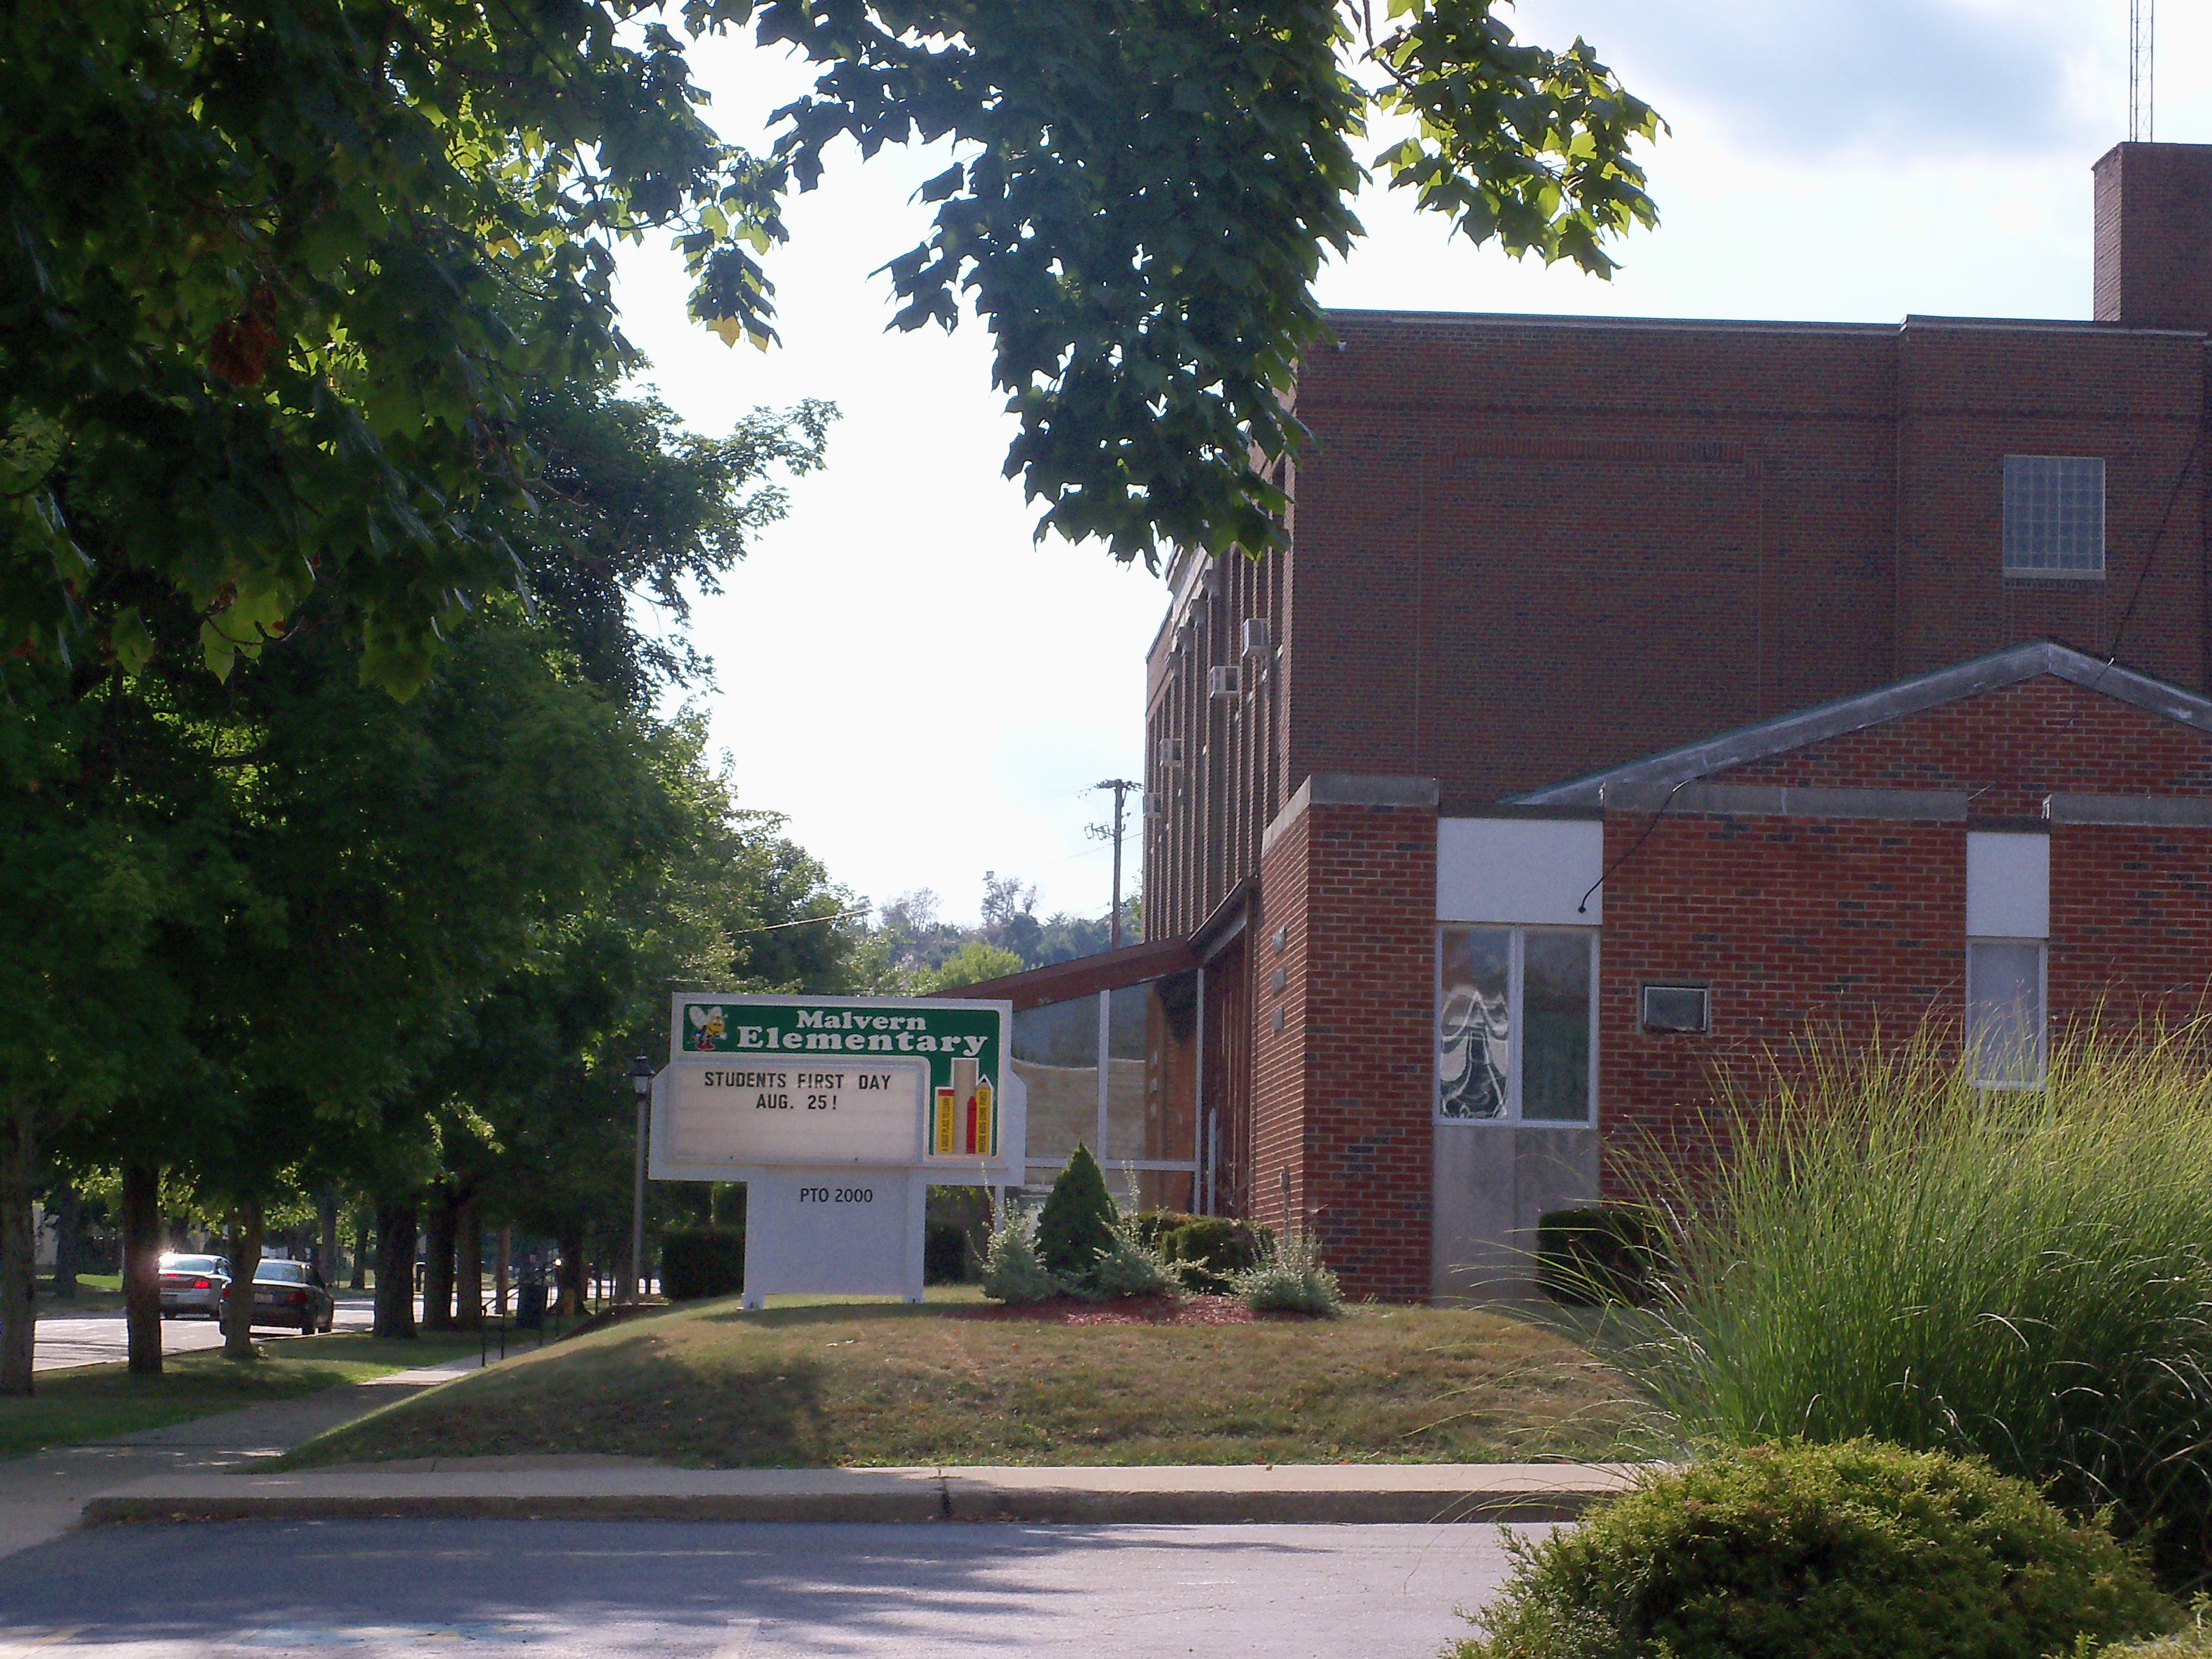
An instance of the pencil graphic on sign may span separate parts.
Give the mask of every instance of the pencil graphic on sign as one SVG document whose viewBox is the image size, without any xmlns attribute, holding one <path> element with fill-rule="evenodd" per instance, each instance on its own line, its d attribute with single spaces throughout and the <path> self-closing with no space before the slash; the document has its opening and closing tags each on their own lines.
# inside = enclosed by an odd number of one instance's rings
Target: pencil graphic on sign
<svg viewBox="0 0 2212 1659">
<path fill-rule="evenodd" d="M 950 1085 L 935 1088 L 931 1148 L 935 1154 L 951 1154 L 957 1151 L 957 1090 Z"/>
<path fill-rule="evenodd" d="M 971 1121 L 973 1128 L 972 1139 L 968 1151 L 973 1154 L 988 1157 L 995 1153 L 995 1124 L 994 1119 L 994 1091 L 988 1077 L 978 1079 L 972 1098 Z"/>
</svg>

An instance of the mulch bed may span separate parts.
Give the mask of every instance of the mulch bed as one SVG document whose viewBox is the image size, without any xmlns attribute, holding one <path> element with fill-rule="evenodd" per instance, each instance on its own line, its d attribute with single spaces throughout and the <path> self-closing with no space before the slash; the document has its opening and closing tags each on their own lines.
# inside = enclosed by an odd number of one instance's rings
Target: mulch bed
<svg viewBox="0 0 2212 1659">
<path fill-rule="evenodd" d="M 1154 1324 L 1219 1326 L 1255 1322 L 1258 1320 L 1291 1317 L 1286 1315 L 1256 1315 L 1237 1297 L 1218 1295 L 1202 1295 L 1177 1299 L 1166 1297 L 1133 1297 L 1101 1304 L 1070 1297 L 1030 1304 L 971 1306 L 954 1310 L 954 1317 L 989 1320 L 1024 1320 L 1073 1326 Z"/>
</svg>

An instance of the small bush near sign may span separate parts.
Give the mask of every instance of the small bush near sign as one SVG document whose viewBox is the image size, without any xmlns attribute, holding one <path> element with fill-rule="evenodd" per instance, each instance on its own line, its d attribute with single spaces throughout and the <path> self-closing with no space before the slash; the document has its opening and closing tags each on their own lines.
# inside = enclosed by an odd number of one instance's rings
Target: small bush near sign
<svg viewBox="0 0 2212 1659">
<path fill-rule="evenodd" d="M 1622 1206 L 1592 1206 L 1547 1212 L 1540 1218 L 1537 1237 L 1537 1283 L 1553 1299 L 1570 1305 L 1591 1306 L 1609 1303 L 1644 1305 L 1651 1301 L 1656 1280 L 1667 1265 L 1663 1237 L 1656 1225 L 1640 1210 Z"/>
<path fill-rule="evenodd" d="M 664 1235 L 661 1258 L 662 1291 L 672 1301 L 680 1301 L 734 1295 L 744 1290 L 744 1235 L 743 1229 L 705 1228 L 672 1230 Z"/>
<path fill-rule="evenodd" d="M 1081 1141 L 1056 1179 L 1040 1214 L 1036 1241 L 1038 1257 L 1044 1267 L 1065 1285 L 1081 1282 L 1100 1258 L 1115 1247 L 1117 1212 L 1094 1156 Z"/>
<path fill-rule="evenodd" d="M 1778 1655 L 1878 1655 L 1891 1659 L 2039 1659 L 2170 1626 L 2174 1610 L 2154 1589 L 2142 1557 L 2118 1544 L 2100 1522 L 2074 1522 L 2025 1481 L 2001 1476 L 1980 1462 L 1860 1441 L 1820 1447 L 1749 1448 L 1644 1479 L 1633 1491 L 1589 1512 L 1577 1527 L 1511 1540 L 1516 1565 L 1498 1601 L 1471 1617 L 1485 1633 L 1448 1650 L 1460 1659 L 1624 1659 L 1662 1653 L 1684 1659 L 1763 1659 Z"/>
</svg>

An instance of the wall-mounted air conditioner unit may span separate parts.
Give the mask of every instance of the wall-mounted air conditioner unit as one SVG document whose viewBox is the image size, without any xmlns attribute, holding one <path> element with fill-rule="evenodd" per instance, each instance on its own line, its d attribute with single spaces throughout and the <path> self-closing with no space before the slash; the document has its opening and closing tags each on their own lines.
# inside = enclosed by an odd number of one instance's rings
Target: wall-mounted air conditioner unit
<svg viewBox="0 0 2212 1659">
<path fill-rule="evenodd" d="M 1241 691 L 1241 668 L 1234 665 L 1212 667 L 1208 672 L 1208 692 L 1212 698 L 1225 698 L 1237 696 Z"/>
<path fill-rule="evenodd" d="M 1178 738 L 1159 739 L 1157 747 L 1158 764 L 1164 769 L 1176 768 L 1182 764 L 1183 740 Z"/>
<path fill-rule="evenodd" d="M 1243 621 L 1242 631 L 1242 654 L 1247 656 L 1265 655 L 1271 647 L 1269 623 L 1265 618 L 1249 618 Z"/>
</svg>

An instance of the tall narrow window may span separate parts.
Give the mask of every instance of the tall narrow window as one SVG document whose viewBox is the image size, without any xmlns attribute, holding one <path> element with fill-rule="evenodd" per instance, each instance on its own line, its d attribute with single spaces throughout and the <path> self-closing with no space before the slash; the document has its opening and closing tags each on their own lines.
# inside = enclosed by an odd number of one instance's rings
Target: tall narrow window
<svg viewBox="0 0 2212 1659">
<path fill-rule="evenodd" d="M 1583 1124 L 1592 1117 L 1595 934 L 1589 931 L 1498 927 L 1449 927 L 1441 932 L 1439 961 L 1437 1112 L 1445 1120 Z"/>
<path fill-rule="evenodd" d="M 1967 1012 L 1966 1037 L 1976 1081 L 1993 1087 L 2029 1087 L 2041 1082 L 2044 1055 L 2044 945 L 2039 941 L 1970 939 L 1967 943 Z"/>
<path fill-rule="evenodd" d="M 2104 577 L 2105 461 L 2100 458 L 2008 455 L 2003 459 L 2002 568 L 2006 576 L 2086 579 Z"/>
</svg>

